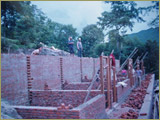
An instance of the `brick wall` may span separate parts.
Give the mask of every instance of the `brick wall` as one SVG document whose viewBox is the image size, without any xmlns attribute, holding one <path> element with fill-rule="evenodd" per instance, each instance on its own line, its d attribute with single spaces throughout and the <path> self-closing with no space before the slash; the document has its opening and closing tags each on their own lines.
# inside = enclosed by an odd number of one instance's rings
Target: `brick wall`
<svg viewBox="0 0 160 120">
<path fill-rule="evenodd" d="M 45 85 L 46 84 L 47 84 L 49 89 L 61 89 L 62 82 L 66 82 L 65 81 L 65 80 L 70 83 L 75 82 L 81 81 L 81 72 L 83 72 L 88 76 L 92 77 L 93 73 L 94 64 L 93 59 L 87 58 L 81 58 L 87 60 L 87 62 L 82 63 L 82 68 L 80 68 L 80 58 L 76 57 L 63 57 L 62 69 L 62 71 L 61 71 L 60 64 L 60 58 L 62 57 L 52 56 L 28 56 L 16 54 L 2 54 L 1 59 L 1 68 L 2 92 L 2 98 L 6 99 L 12 103 L 15 104 L 25 104 L 27 103 L 28 95 L 28 89 L 33 88 L 31 89 L 39 90 L 43 90 Z M 90 65 L 88 69 L 85 66 Z M 63 70 L 63 76 L 62 78 L 61 74 Z M 20 99 L 21 101 L 18 100 Z"/>
<path fill-rule="evenodd" d="M 76 110 L 80 110 L 80 119 L 101 119 L 106 118 L 105 109 L 105 96 L 101 94 L 102 95 L 99 95 L 95 97 L 87 102 L 81 105 L 74 109 Z"/>
<path fill-rule="evenodd" d="M 41 107 L 25 106 L 15 106 L 13 107 L 17 110 L 18 114 L 20 114 L 21 115 L 23 119 L 72 119 L 70 118 L 75 119 L 79 119 L 79 111 L 73 110 L 57 110 L 57 108 L 49 107 Z"/>
<path fill-rule="evenodd" d="M 96 96 L 85 103 L 84 103 L 77 107 L 72 109 L 62 109 L 60 110 L 56 108 L 58 107 L 49 107 L 31 106 L 13 106 L 22 117 L 24 119 L 103 119 L 105 117 L 106 119 L 105 106 L 105 96 L 103 95 L 99 95 L 97 96 Z"/>
<path fill-rule="evenodd" d="M 26 60 L 26 56 L 21 55 L 9 54 L 11 55 L 5 54 L 1 54 L 1 98 L 7 100 L 10 104 L 17 105 L 24 105 L 28 104 L 28 94 L 27 77 Z"/>
<path fill-rule="evenodd" d="M 50 89 L 61 89 L 61 85 L 60 70 L 60 61 L 59 63 L 60 57 L 54 56 L 55 57 L 51 56 L 32 56 L 30 57 L 31 63 L 30 61 L 31 65 L 31 76 L 33 79 L 32 85 L 32 89 L 41 90 L 45 89 L 44 88 L 45 83 L 47 84 Z"/>
<path fill-rule="evenodd" d="M 86 75 L 88 79 L 92 79 L 94 74 L 95 69 L 94 65 L 95 67 L 94 60 L 93 58 L 82 58 L 82 71 L 83 77 L 82 78 L 84 79 Z"/>
<path fill-rule="evenodd" d="M 68 83 L 75 82 L 80 82 L 81 81 L 81 77 L 80 64 L 80 58 L 76 57 L 63 57 L 63 75 L 64 81 L 67 81 Z"/>
<path fill-rule="evenodd" d="M 48 87 L 51 89 L 61 89 L 61 85 L 66 82 L 69 83 L 77 82 L 81 82 L 81 75 L 83 79 L 85 75 L 86 76 L 90 79 L 93 77 L 94 69 L 96 70 L 99 64 L 97 61 L 97 65 L 94 65 L 93 59 L 87 58 L 82 58 L 82 68 L 81 70 L 80 58 L 76 57 L 66 57 L 48 56 L 32 56 L 30 57 L 31 61 L 31 76 L 33 77 L 32 88 L 38 90 L 43 90 L 44 88 L 44 84 L 47 83 Z M 60 65 L 60 58 L 62 58 L 62 62 Z M 96 58 L 95 61 L 97 60 Z"/>
<path fill-rule="evenodd" d="M 62 90 L 46 91 L 39 91 L 33 90 L 31 91 L 32 93 L 32 101 L 31 105 L 34 106 L 50 106 L 57 107 L 61 105 L 61 103 L 65 103 L 63 104 L 68 105 L 70 104 L 74 107 L 76 107 L 83 103 L 85 98 L 87 94 L 87 91 L 85 90 Z M 93 90 L 95 91 L 91 91 L 89 98 L 90 99 L 94 97 L 99 94 L 100 94 L 100 90 Z"/>
</svg>

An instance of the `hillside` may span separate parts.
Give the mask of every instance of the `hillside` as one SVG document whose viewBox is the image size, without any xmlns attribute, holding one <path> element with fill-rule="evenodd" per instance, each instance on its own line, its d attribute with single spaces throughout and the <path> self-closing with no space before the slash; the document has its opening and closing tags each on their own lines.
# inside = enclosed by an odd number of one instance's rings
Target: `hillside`
<svg viewBox="0 0 160 120">
<path fill-rule="evenodd" d="M 139 31 L 141 32 L 130 34 L 128 34 L 128 37 L 132 39 L 136 38 L 143 42 L 146 42 L 148 40 L 154 40 L 152 41 L 157 40 L 155 41 L 159 42 L 159 27 L 155 28 L 151 28 L 146 30 Z"/>
</svg>

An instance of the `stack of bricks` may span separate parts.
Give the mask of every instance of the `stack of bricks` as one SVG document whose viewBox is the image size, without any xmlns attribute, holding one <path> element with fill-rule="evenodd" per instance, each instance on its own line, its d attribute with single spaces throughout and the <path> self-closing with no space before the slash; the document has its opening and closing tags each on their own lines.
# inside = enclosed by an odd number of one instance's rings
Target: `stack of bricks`
<svg viewBox="0 0 160 120">
<path fill-rule="evenodd" d="M 132 91 L 132 92 L 129 96 L 125 104 L 122 105 L 122 107 L 131 107 L 135 109 L 140 109 L 143 103 L 144 98 L 146 94 L 147 87 L 148 87 L 150 79 L 149 81 L 148 77 L 148 75 L 145 81 L 142 81 L 142 85 L 139 87 L 133 90 Z"/>
<path fill-rule="evenodd" d="M 27 73 L 28 87 L 28 96 L 29 102 L 31 105 L 32 97 L 32 92 L 30 91 L 32 88 L 32 82 L 33 78 L 31 78 L 31 67 L 30 60 L 30 56 L 26 56 L 27 66 Z"/>
<path fill-rule="evenodd" d="M 121 106 L 122 108 L 127 107 L 134 108 L 132 109 L 140 110 L 144 101 L 145 96 L 147 93 L 146 91 L 148 87 L 150 80 L 150 75 L 146 76 L 146 79 L 143 81 L 142 82 L 141 86 L 140 86 L 137 88 L 133 90 L 132 91 L 132 92 L 129 96 L 124 105 L 123 103 Z M 121 115 L 121 118 L 126 119 L 137 119 L 138 117 L 138 112 L 129 111 Z"/>
<path fill-rule="evenodd" d="M 121 115 L 120 118 L 125 119 L 137 119 L 138 117 L 138 112 L 135 111 L 131 109 L 129 111 Z"/>
</svg>

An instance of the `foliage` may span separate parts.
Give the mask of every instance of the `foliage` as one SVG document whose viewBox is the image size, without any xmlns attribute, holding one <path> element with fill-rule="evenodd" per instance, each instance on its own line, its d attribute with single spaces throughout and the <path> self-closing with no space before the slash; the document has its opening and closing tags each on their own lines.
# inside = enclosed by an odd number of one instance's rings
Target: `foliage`
<svg viewBox="0 0 160 120">
<path fill-rule="evenodd" d="M 99 20 L 98 24 L 104 29 L 106 29 L 110 28 L 114 30 L 119 30 L 117 31 L 126 32 L 123 30 L 127 27 L 129 27 L 132 31 L 134 21 L 132 20 L 136 19 L 138 21 L 144 21 L 139 15 L 139 11 L 140 10 L 136 9 L 136 3 L 133 1 L 112 1 L 108 2 L 108 1 L 104 3 L 111 3 L 111 12 L 108 12 L 106 11 L 102 13 L 102 17 L 99 17 L 100 22 Z"/>
<path fill-rule="evenodd" d="M 10 39 L 2 37 L 1 40 L 2 41 L 1 44 L 1 48 L 3 51 L 4 52 L 8 53 L 6 52 L 8 52 L 9 54 L 10 50 L 17 50 L 19 47 L 19 41 L 14 39 Z M 5 39 L 5 40 L 4 41 L 4 39 Z"/>
<path fill-rule="evenodd" d="M 149 25 L 155 27 L 159 27 L 159 1 L 152 1 L 153 5 L 152 5 L 148 7 L 143 7 L 139 8 L 141 12 L 142 13 L 147 14 L 149 12 L 156 11 L 157 12 L 157 16 L 149 23 Z"/>
<path fill-rule="evenodd" d="M 13 1 L 15 2 L 9 1 L 3 1 L 2 4 L 2 13 L 1 17 L 2 21 L 1 23 L 2 29 L 2 35 L 3 37 L 2 42 L 4 46 L 2 46 L 2 52 L 6 52 L 8 48 L 7 47 L 13 51 L 12 47 L 8 47 L 13 43 L 11 43 L 7 40 L 12 39 L 18 41 L 15 45 L 19 48 L 25 49 L 34 48 L 34 49 L 39 47 L 39 43 L 42 42 L 47 45 L 50 46 L 54 46 L 60 49 L 68 51 L 67 40 L 68 42 L 68 37 L 71 36 L 74 38 L 78 35 L 75 28 L 74 29 L 72 25 L 65 25 L 57 23 L 53 21 L 46 17 L 44 13 L 39 9 L 38 9 L 36 5 L 31 5 L 31 2 L 25 1 Z"/>
<path fill-rule="evenodd" d="M 2 35 L 5 36 L 11 36 L 12 38 L 13 34 L 14 27 L 15 25 L 17 20 L 19 20 L 20 16 L 23 15 L 24 15 L 25 7 L 23 5 L 31 3 L 29 2 L 19 2 L 15 1 L 17 2 L 11 1 L 2 1 L 1 4 L 1 17 L 2 23 L 1 21 L 2 31 Z M 26 13 L 27 15 L 27 12 Z"/>
<path fill-rule="evenodd" d="M 137 20 L 139 22 L 144 22 L 143 18 L 138 14 L 140 14 L 139 9 L 136 8 L 136 3 L 133 1 L 107 1 L 104 3 L 110 3 L 111 5 L 111 12 L 106 12 L 108 11 L 103 12 L 101 17 L 97 18 L 99 19 L 98 25 L 100 25 L 101 26 L 103 30 L 109 30 L 109 33 L 108 31 L 110 41 L 113 41 L 117 43 L 117 50 L 119 50 L 119 59 L 120 57 L 121 51 L 123 44 L 122 46 L 123 36 L 124 36 L 126 32 L 126 28 L 130 28 L 128 29 L 132 30 L 134 24 L 134 20 Z"/>
<path fill-rule="evenodd" d="M 86 58 L 86 56 L 89 57 L 96 57 L 94 52 L 95 46 L 99 43 L 104 41 L 104 35 L 101 29 L 96 26 L 97 25 L 91 24 L 93 25 L 89 25 L 84 28 L 82 32 L 82 37 L 81 35 L 82 39 L 83 49 L 83 53 Z"/>
<path fill-rule="evenodd" d="M 145 49 L 148 53 L 148 55 L 147 55 L 145 60 L 144 61 L 146 69 L 147 74 L 148 72 L 151 73 L 151 72 L 156 74 L 156 79 L 160 78 L 159 77 L 159 47 L 157 41 L 154 41 L 148 40 L 145 45 Z"/>
<path fill-rule="evenodd" d="M 104 43 L 100 43 L 102 44 L 97 44 L 95 47 L 95 54 L 98 56 L 100 56 L 103 51 L 104 53 L 104 50 L 106 46 Z"/>
</svg>

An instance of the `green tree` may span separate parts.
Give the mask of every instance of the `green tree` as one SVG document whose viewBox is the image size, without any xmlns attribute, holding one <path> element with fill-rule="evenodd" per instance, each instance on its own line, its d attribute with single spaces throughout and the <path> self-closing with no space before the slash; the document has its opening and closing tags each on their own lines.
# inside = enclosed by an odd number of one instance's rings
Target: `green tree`
<svg viewBox="0 0 160 120">
<path fill-rule="evenodd" d="M 2 22 L 1 20 L 2 32 L 4 34 L 2 34 L 5 38 L 5 36 L 11 38 L 14 36 L 12 31 L 13 31 L 17 21 L 20 20 L 21 15 L 22 16 L 26 16 L 26 15 L 30 16 L 31 14 L 30 9 L 28 9 L 31 3 L 30 1 L 2 1 L 1 4 L 1 18 Z"/>
<path fill-rule="evenodd" d="M 78 32 L 77 34 L 75 27 L 74 29 L 72 25 L 61 25 L 59 28 L 58 34 L 57 32 L 55 35 L 56 43 L 58 48 L 66 51 L 69 51 L 68 46 L 68 39 L 71 35 L 74 40 L 78 35 Z"/>
<path fill-rule="evenodd" d="M 18 40 L 20 39 L 16 39 L 15 34 L 17 29 L 16 28 L 16 23 L 17 25 L 18 21 L 21 21 L 22 17 L 23 15 L 23 17 L 27 16 L 31 16 L 31 11 L 28 11 L 31 9 L 28 9 L 30 5 L 31 2 L 27 1 L 2 1 L 1 8 L 2 6 L 1 11 L 2 11 L 1 18 L 2 33 L 1 35 L 3 36 L 2 43 L 4 43 L 2 47 L 2 51 L 6 51 L 7 47 L 11 48 L 11 49 L 13 48 L 8 46 L 13 46 L 11 40 L 11 38 L 13 42 L 14 41 L 16 40 L 16 43 L 18 46 L 16 46 L 18 49 L 19 45 L 20 41 L 17 41 Z M 25 29 L 21 29 L 22 31 Z M 22 27 L 24 24 L 23 22 L 23 24 Z M 14 44 L 15 45 L 15 41 Z M 12 45 L 9 45 L 10 44 Z M 4 48 L 6 49 L 3 49 Z"/>
<path fill-rule="evenodd" d="M 156 79 L 158 79 L 159 75 L 159 47 L 157 41 L 154 41 L 148 40 L 145 45 L 145 51 L 149 52 L 148 53 L 148 56 L 147 54 L 145 61 L 144 59 L 144 64 L 146 68 L 146 72 L 149 73 L 155 73 L 156 75 Z"/>
<path fill-rule="evenodd" d="M 105 43 L 100 43 L 102 44 L 97 44 L 95 47 L 95 53 L 97 56 L 98 58 L 100 56 L 102 52 L 104 52 L 105 47 L 106 47 Z"/>
<path fill-rule="evenodd" d="M 151 5 L 147 7 L 141 7 L 140 9 L 142 13 L 144 13 L 145 16 L 148 12 L 151 12 L 156 11 L 157 15 L 149 24 L 150 26 L 159 27 L 159 1 L 152 1 L 152 5 Z"/>
<path fill-rule="evenodd" d="M 159 27 L 159 1 L 151 1 L 155 4 L 153 6 L 149 6 L 151 7 L 147 9 L 155 9 L 157 11 L 157 15 L 155 19 L 153 19 L 150 23 L 151 26 Z"/>
<path fill-rule="evenodd" d="M 119 51 L 119 55 L 121 52 L 121 46 L 124 46 L 122 45 L 121 45 L 123 40 L 123 36 L 124 36 L 127 30 L 125 29 L 128 28 L 131 30 L 132 30 L 134 24 L 134 20 L 137 20 L 139 22 L 144 22 L 143 18 L 139 16 L 140 12 L 139 9 L 136 8 L 136 3 L 133 1 L 109 1 L 111 2 L 106 1 L 105 3 L 110 3 L 111 5 L 111 12 L 108 12 L 106 11 L 102 13 L 102 17 L 97 18 L 99 19 L 98 25 L 100 25 L 101 26 L 103 30 L 109 30 L 109 32 L 108 32 L 110 40 L 115 40 L 117 44 L 117 48 Z"/>
<path fill-rule="evenodd" d="M 82 39 L 83 49 L 83 53 L 85 57 L 95 57 L 95 51 L 94 53 L 95 47 L 98 43 L 104 42 L 104 35 L 102 31 L 102 29 L 98 28 L 96 25 L 92 24 L 93 25 L 89 25 L 84 28 L 82 32 L 82 37 L 81 35 Z"/>
</svg>

